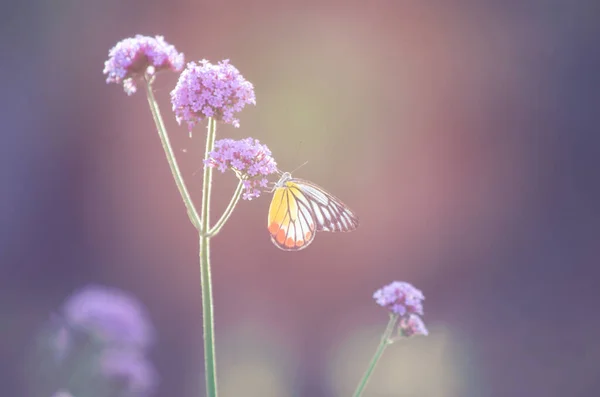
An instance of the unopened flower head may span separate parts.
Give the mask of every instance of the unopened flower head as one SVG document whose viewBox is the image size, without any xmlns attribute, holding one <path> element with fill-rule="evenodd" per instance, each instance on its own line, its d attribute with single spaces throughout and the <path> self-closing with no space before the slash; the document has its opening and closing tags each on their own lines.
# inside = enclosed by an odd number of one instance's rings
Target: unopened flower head
<svg viewBox="0 0 600 397">
<path fill-rule="evenodd" d="M 177 72 L 182 71 L 184 64 L 184 55 L 176 50 L 174 46 L 167 43 L 162 36 L 151 37 L 140 35 L 134 37 L 125 39 L 117 43 L 109 52 L 109 59 L 106 61 L 103 73 L 108 75 L 106 82 L 111 83 L 123 84 L 125 92 L 130 95 L 137 91 L 137 81 L 146 75 L 150 76 L 162 70 L 171 70 Z"/>
<path fill-rule="evenodd" d="M 401 318 L 398 325 L 398 331 L 401 336 L 405 337 L 409 337 L 415 335 L 428 335 L 428 331 L 423 321 L 419 315 L 413 314 L 409 315 Z"/>
<path fill-rule="evenodd" d="M 388 308 L 393 313 L 402 316 L 409 314 L 416 314 L 423 315 L 423 310 L 422 301 L 424 300 L 424 296 L 422 292 L 410 284 L 405 282 L 396 281 L 378 290 L 374 293 L 373 297 L 380 306 Z"/>
<path fill-rule="evenodd" d="M 242 198 L 249 200 L 260 195 L 261 191 L 260 188 L 266 187 L 268 182 L 265 177 L 277 171 L 276 162 L 271 156 L 271 152 L 266 145 L 260 143 L 257 139 L 250 138 L 240 140 L 226 139 L 219 140 L 215 142 L 214 149 L 205 160 L 205 166 L 214 167 L 223 172 L 229 169 L 233 170 L 243 179 L 244 191 Z"/>
<path fill-rule="evenodd" d="M 244 78 L 235 67 L 226 60 L 219 62 L 216 66 L 205 60 L 198 62 L 190 62 L 180 76 L 177 85 L 171 93 L 172 108 L 175 113 L 178 123 L 186 122 L 190 130 L 196 124 L 202 120 L 211 117 L 239 128 L 239 120 L 234 117 L 235 113 L 241 111 L 246 104 L 256 104 L 253 85 Z"/>
<path fill-rule="evenodd" d="M 143 306 L 130 294 L 116 289 L 92 285 L 75 292 L 66 302 L 63 307 L 63 314 L 67 327 L 88 333 L 109 345 L 134 347 L 143 349 L 149 347 L 154 338 L 154 332 Z"/>
</svg>

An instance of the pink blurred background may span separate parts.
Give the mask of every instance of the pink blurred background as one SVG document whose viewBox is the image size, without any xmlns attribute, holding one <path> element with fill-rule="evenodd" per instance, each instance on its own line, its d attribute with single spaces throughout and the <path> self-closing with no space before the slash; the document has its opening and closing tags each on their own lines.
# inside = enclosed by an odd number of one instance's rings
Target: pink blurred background
<svg viewBox="0 0 600 397">
<path fill-rule="evenodd" d="M 428 336 L 390 347 L 364 396 L 597 396 L 600 321 L 597 316 L 600 239 L 599 126 L 600 8 L 595 1 L 454 2 L 356 1 L 252 1 L 34 1 L 2 5 L 2 134 L 0 217 L 0 315 L 0 382 L 5 396 L 27 396 L 29 373 L 23 358 L 38 328 L 74 289 L 91 282 L 127 289 L 146 304 L 160 336 L 152 358 L 162 378 L 157 396 L 204 396 L 197 240 L 168 168 L 143 92 L 128 98 L 117 85 L 106 85 L 101 71 L 109 49 L 119 40 L 137 34 L 162 35 L 190 60 L 228 58 L 256 88 L 257 105 L 240 113 L 241 129 L 221 125 L 218 137 L 255 137 L 270 147 L 281 170 L 291 170 L 308 160 L 294 175 L 316 182 L 344 200 L 361 217 L 360 229 L 350 234 L 320 233 L 309 249 L 296 253 L 281 252 L 270 243 L 265 223 L 270 195 L 240 205 L 212 245 L 218 369 L 222 396 L 349 396 L 363 373 L 388 317 L 370 298 L 374 290 L 394 280 L 408 281 L 424 291 Z M 169 94 L 178 76 L 163 74 L 156 83 L 156 93 L 192 196 L 200 198 L 204 130 L 199 127 L 191 140 L 170 111 Z M 222 211 L 235 187 L 234 176 L 218 174 L 214 192 L 215 213 Z"/>
</svg>

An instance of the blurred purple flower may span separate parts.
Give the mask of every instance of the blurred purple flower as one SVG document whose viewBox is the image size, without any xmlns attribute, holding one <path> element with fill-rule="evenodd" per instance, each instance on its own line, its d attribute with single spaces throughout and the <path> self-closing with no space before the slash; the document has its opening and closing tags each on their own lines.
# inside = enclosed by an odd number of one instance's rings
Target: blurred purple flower
<svg viewBox="0 0 600 397">
<path fill-rule="evenodd" d="M 50 320 L 51 333 L 49 337 L 49 341 L 56 361 L 61 362 L 71 351 L 73 341 L 70 332 L 69 327 L 64 324 L 64 320 L 58 315 L 52 313 Z"/>
<path fill-rule="evenodd" d="M 151 394 L 156 388 L 158 381 L 158 375 L 155 369 L 149 361 L 139 351 L 124 349 L 107 349 L 102 354 L 100 361 L 100 371 L 107 381 L 119 390 L 119 395 L 136 396 L 145 396 Z"/>
<path fill-rule="evenodd" d="M 234 118 L 234 114 L 242 110 L 246 104 L 256 104 L 254 89 L 252 84 L 245 79 L 233 65 L 229 64 L 229 60 L 224 60 L 215 65 L 205 60 L 198 62 L 190 62 L 180 76 L 177 85 L 171 93 L 172 108 L 175 113 L 177 122 L 186 121 L 190 131 L 197 122 L 209 117 L 239 127 L 239 120 Z"/>
<path fill-rule="evenodd" d="M 73 395 L 69 392 L 66 390 L 62 389 L 56 392 L 56 393 L 51 396 L 53 397 L 73 397 Z"/>
<path fill-rule="evenodd" d="M 152 37 L 140 35 L 134 37 L 125 39 L 117 43 L 109 52 L 109 59 L 106 61 L 103 73 L 108 75 L 106 82 L 111 83 L 123 84 L 124 89 L 127 94 L 131 95 L 137 91 L 137 80 L 145 75 L 151 76 L 160 71 L 169 69 L 178 72 L 182 70 L 184 65 L 184 54 L 177 52 L 174 46 L 165 42 L 163 36 Z"/>
<path fill-rule="evenodd" d="M 257 139 L 250 138 L 240 140 L 226 139 L 219 140 L 215 142 L 214 150 L 209 154 L 208 158 L 204 160 L 205 166 L 212 167 L 216 167 L 219 171 L 224 172 L 231 168 L 242 178 L 245 190 L 242 197 L 248 201 L 255 197 L 259 197 L 261 192 L 260 187 L 266 187 L 268 182 L 265 176 L 269 175 L 277 171 L 276 162 L 271 156 L 271 152 L 266 145 L 260 143 Z"/>
<path fill-rule="evenodd" d="M 113 288 L 91 285 L 76 291 L 65 303 L 63 307 L 63 314 L 66 324 L 70 328 L 83 331 L 97 337 L 103 342 L 110 345 L 133 347 L 145 349 L 154 341 L 154 330 L 151 325 L 144 307 L 130 294 Z"/>
<path fill-rule="evenodd" d="M 398 325 L 398 330 L 401 336 L 405 337 L 409 337 L 415 335 L 428 335 L 428 331 L 421 317 L 415 314 L 411 314 L 406 317 L 402 317 Z"/>
<path fill-rule="evenodd" d="M 393 313 L 401 316 L 412 313 L 423 315 L 423 309 L 422 302 L 425 298 L 422 292 L 410 284 L 405 282 L 394 281 L 390 284 L 381 288 L 374 293 L 373 297 L 378 305 L 388 308 Z"/>
</svg>

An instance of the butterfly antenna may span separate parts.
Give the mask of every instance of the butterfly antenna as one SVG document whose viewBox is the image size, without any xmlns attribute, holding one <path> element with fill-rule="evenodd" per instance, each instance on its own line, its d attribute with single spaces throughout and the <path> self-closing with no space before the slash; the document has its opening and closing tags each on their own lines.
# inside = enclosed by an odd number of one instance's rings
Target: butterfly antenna
<svg viewBox="0 0 600 397">
<path fill-rule="evenodd" d="M 308 160 L 306 161 L 302 164 L 297 167 L 292 171 L 289 173 L 292 174 L 302 167 L 308 163 Z"/>
</svg>

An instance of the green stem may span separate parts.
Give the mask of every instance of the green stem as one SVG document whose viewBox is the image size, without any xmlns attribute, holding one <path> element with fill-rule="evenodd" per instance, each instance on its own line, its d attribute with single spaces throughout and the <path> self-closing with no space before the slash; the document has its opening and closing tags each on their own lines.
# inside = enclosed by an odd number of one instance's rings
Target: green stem
<svg viewBox="0 0 600 397">
<path fill-rule="evenodd" d="M 201 220 L 197 212 L 184 182 L 184 180 L 177 164 L 173 150 L 163 121 L 160 112 L 158 104 L 155 99 L 152 89 L 152 80 L 147 78 L 146 83 L 147 98 L 158 133 L 173 176 L 185 205 L 189 219 L 196 228 L 201 232 Z"/>
<path fill-rule="evenodd" d="M 208 237 L 212 237 L 216 235 L 227 221 L 231 215 L 235 207 L 241 198 L 244 186 L 243 184 L 243 180 L 240 179 L 238 185 L 230 202 L 221 217 L 216 224 L 212 227 L 208 233 Z"/>
<path fill-rule="evenodd" d="M 217 397 L 216 368 L 214 334 L 214 321 L 213 312 L 212 293 L 209 244 L 210 240 L 209 235 L 201 232 L 199 247 L 202 299 L 204 341 L 205 376 L 206 382 L 207 397 Z M 212 167 L 204 167 L 203 188 L 201 214 L 202 225 L 200 230 L 206 231 L 210 230 L 210 216 L 209 212 L 210 206 L 210 196 L 212 180 Z M 208 129 L 206 145 L 205 158 L 208 158 L 209 153 L 213 150 L 216 132 L 216 120 L 212 118 L 208 118 Z"/>
<path fill-rule="evenodd" d="M 398 316 L 396 315 L 390 315 L 390 319 L 386 328 L 383 334 L 379 345 L 364 375 L 354 393 L 352 397 L 359 397 L 362 393 L 366 386 L 374 370 L 386 347 L 390 344 L 389 340 L 392 333 L 397 322 Z"/>
</svg>

